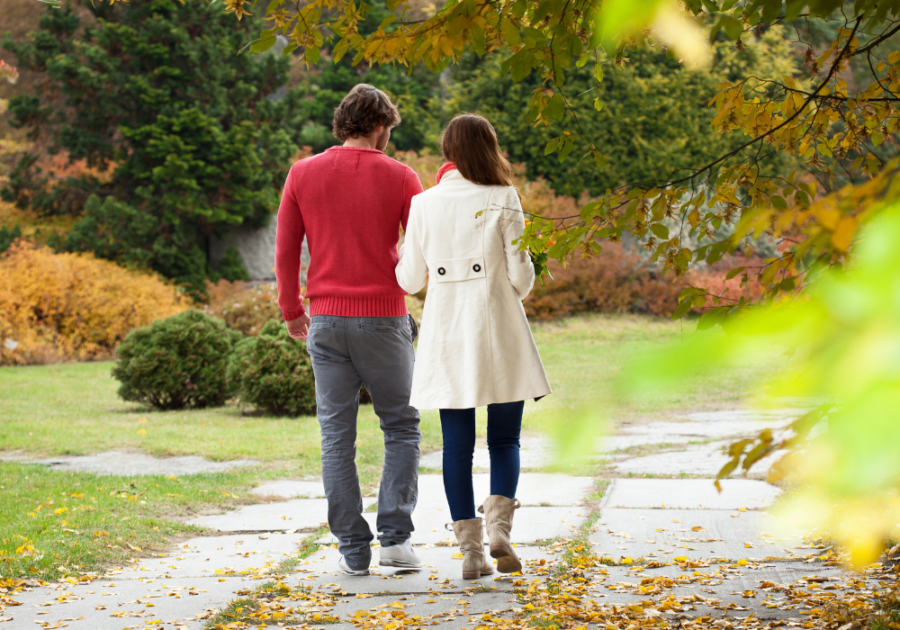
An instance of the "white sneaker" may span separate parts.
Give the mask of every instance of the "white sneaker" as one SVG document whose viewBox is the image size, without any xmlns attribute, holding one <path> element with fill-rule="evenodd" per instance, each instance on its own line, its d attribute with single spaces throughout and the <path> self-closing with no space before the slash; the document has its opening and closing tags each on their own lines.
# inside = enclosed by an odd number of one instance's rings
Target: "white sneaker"
<svg viewBox="0 0 900 630">
<path fill-rule="evenodd" d="M 409 539 L 399 544 L 393 545 L 389 547 L 381 547 L 380 552 L 380 566 L 385 566 L 405 568 L 420 568 L 424 565 L 416 554 Z"/>
<path fill-rule="evenodd" d="M 341 556 L 338 566 L 340 572 L 346 575 L 355 576 L 366 576 L 370 574 L 368 568 L 361 570 L 355 570 L 350 568 L 345 559 L 344 556 Z"/>
</svg>

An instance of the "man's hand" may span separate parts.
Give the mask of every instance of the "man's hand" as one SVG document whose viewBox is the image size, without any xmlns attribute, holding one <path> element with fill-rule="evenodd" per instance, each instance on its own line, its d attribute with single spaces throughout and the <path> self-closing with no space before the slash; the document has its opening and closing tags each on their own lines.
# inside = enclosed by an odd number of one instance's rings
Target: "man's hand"
<svg viewBox="0 0 900 630">
<path fill-rule="evenodd" d="M 305 314 L 296 319 L 286 322 L 286 327 L 291 338 L 298 340 L 307 341 L 308 330 L 311 320 L 309 314 L 305 312 Z"/>
</svg>

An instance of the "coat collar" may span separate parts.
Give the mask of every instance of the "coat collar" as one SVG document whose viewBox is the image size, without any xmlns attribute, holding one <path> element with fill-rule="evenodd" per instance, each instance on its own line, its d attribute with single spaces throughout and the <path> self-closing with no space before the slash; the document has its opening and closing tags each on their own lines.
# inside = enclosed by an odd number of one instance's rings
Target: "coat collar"
<svg viewBox="0 0 900 630">
<path fill-rule="evenodd" d="M 450 172 L 456 171 L 457 169 L 456 165 L 452 162 L 445 162 L 440 168 L 436 175 L 436 184 L 439 184 L 445 175 Z"/>
<path fill-rule="evenodd" d="M 438 183 L 445 181 L 459 180 L 463 180 L 465 179 L 461 173 L 457 169 L 453 169 L 445 172 L 438 181 Z"/>
</svg>

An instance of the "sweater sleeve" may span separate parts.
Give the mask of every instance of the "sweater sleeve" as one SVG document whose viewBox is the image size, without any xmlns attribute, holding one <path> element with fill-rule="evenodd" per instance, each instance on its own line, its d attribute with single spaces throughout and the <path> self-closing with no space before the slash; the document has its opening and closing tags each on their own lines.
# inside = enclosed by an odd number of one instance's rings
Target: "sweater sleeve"
<svg viewBox="0 0 900 630">
<path fill-rule="evenodd" d="M 401 288 L 411 294 L 417 293 L 425 286 L 427 273 L 427 265 L 420 245 L 420 212 L 413 203 L 409 215 L 408 226 L 406 230 L 404 244 L 401 250 L 401 256 L 395 270 L 397 281 Z"/>
<path fill-rule="evenodd" d="M 410 214 L 411 202 L 413 197 L 423 192 L 423 188 L 417 174 L 412 169 L 407 167 L 406 173 L 404 177 L 403 186 L 403 205 L 401 217 L 401 222 L 404 232 L 406 232 Z"/>
<path fill-rule="evenodd" d="M 300 280 L 302 245 L 305 233 L 303 221 L 294 186 L 295 171 L 293 167 L 287 176 L 277 217 L 275 263 L 278 292 L 278 302 L 285 321 L 293 321 L 306 313 L 302 303 Z"/>
<path fill-rule="evenodd" d="M 534 267 L 527 251 L 521 250 L 519 244 L 513 242 L 521 237 L 525 229 L 524 214 L 516 189 L 509 187 L 504 212 L 506 220 L 501 221 L 507 270 L 507 277 L 520 299 L 525 299 L 532 289 L 535 279 Z"/>
</svg>

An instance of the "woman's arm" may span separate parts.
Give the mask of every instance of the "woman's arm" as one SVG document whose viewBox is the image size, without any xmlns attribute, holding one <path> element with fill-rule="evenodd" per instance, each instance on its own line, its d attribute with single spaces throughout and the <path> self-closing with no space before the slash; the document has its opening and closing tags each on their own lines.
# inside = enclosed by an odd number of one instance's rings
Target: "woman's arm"
<svg viewBox="0 0 900 630">
<path fill-rule="evenodd" d="M 395 270 L 397 281 L 401 288 L 411 294 L 421 291 L 425 286 L 427 274 L 427 265 L 419 241 L 419 224 L 421 209 L 415 198 L 413 198 L 409 214 L 409 219 L 405 234 L 405 240 L 400 252 L 400 259 Z"/>
<path fill-rule="evenodd" d="M 514 188 L 509 187 L 504 207 L 504 219 L 501 223 L 502 234 L 507 267 L 507 275 L 510 282 L 520 299 L 525 299 L 532 289 L 535 279 L 534 268 L 527 251 L 521 250 L 518 243 L 512 243 L 522 236 L 525 227 L 524 214 L 518 195 Z"/>
</svg>

